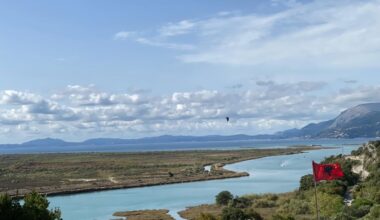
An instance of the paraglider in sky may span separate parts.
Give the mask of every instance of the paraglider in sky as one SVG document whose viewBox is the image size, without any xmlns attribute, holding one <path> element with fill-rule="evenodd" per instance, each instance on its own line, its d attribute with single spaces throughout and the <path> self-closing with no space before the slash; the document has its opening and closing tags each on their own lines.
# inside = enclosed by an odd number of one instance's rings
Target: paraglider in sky
<svg viewBox="0 0 380 220">
<path fill-rule="evenodd" d="M 229 117 L 227 115 L 226 120 L 228 124 L 229 121 Z"/>
</svg>

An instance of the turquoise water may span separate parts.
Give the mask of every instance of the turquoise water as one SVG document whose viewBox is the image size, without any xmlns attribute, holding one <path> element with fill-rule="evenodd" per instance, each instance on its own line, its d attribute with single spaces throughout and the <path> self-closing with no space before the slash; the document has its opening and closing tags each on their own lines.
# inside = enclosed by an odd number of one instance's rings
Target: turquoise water
<svg viewBox="0 0 380 220">
<path fill-rule="evenodd" d="M 64 220 L 74 220 L 78 219 L 85 220 L 97 220 L 112 219 L 112 213 L 119 211 L 146 209 L 169 209 L 171 214 L 177 219 L 180 219 L 176 213 L 190 206 L 207 203 L 212 203 L 216 194 L 223 190 L 228 190 L 236 195 L 240 195 L 252 193 L 266 193 L 270 192 L 275 193 L 291 191 L 296 189 L 299 185 L 299 180 L 301 176 L 312 172 L 311 165 L 312 160 L 319 161 L 328 156 L 342 153 L 342 148 L 306 152 L 302 154 L 268 157 L 255 160 L 246 161 L 226 166 L 227 169 L 238 171 L 245 171 L 250 173 L 250 176 L 239 178 L 198 182 L 147 187 L 106 191 L 63 196 L 50 197 L 51 207 L 58 207 L 62 210 Z M 348 154 L 351 150 L 356 149 L 359 145 L 350 145 L 344 147 L 344 153 Z"/>
</svg>

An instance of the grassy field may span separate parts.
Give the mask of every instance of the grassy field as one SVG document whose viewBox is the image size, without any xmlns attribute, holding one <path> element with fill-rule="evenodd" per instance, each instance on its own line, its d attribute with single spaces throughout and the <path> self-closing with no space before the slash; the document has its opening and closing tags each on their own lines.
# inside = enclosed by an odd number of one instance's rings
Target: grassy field
<svg viewBox="0 0 380 220">
<path fill-rule="evenodd" d="M 247 195 L 243 197 L 251 201 L 251 205 L 248 207 L 253 209 L 262 216 L 263 219 L 273 219 L 272 217 L 276 212 L 280 205 L 286 201 L 293 198 L 296 192 L 288 192 L 290 193 L 274 194 L 252 195 Z M 227 207 L 214 204 L 209 204 L 205 205 L 201 205 L 192 207 L 189 207 L 185 210 L 178 213 L 183 218 L 189 220 L 195 220 L 199 219 L 202 213 L 205 214 L 205 213 L 210 214 L 214 216 L 218 219 L 222 219 L 222 210 Z M 315 218 L 312 214 L 308 216 L 297 216 L 297 219 L 303 219 L 307 220 Z"/>
<path fill-rule="evenodd" d="M 125 217 L 129 220 L 174 220 L 174 218 L 173 218 L 168 214 L 169 210 L 139 210 L 141 211 L 136 211 L 118 212 L 114 213 L 113 216 L 120 217 Z"/>
<path fill-rule="evenodd" d="M 93 153 L 49 154 L 0 155 L 0 192 L 20 196 L 32 190 L 49 194 L 72 193 L 110 189 L 135 187 L 142 186 L 225 178 L 237 177 L 247 175 L 247 173 L 237 173 L 223 169 L 221 165 L 267 156 L 298 153 L 306 150 L 317 149 L 316 147 L 295 147 L 284 149 L 271 149 L 200 151 L 147 152 L 141 153 Z M 210 172 L 205 171 L 203 166 L 220 164 Z"/>
</svg>

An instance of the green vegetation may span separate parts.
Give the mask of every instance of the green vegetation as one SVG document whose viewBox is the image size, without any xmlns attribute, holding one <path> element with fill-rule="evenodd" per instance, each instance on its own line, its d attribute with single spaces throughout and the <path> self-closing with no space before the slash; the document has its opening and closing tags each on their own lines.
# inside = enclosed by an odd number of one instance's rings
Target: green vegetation
<svg viewBox="0 0 380 220">
<path fill-rule="evenodd" d="M 60 209 L 48 210 L 49 203 L 47 198 L 33 191 L 25 196 L 23 205 L 20 204 L 19 201 L 13 198 L 6 194 L 0 195 L 0 220 L 20 220 L 24 219 L 33 220 L 61 220 L 61 214 Z"/>
<path fill-rule="evenodd" d="M 219 193 L 216 197 L 216 204 L 221 205 L 226 205 L 233 199 L 233 195 L 228 191 L 223 191 Z"/>
<path fill-rule="evenodd" d="M 322 181 L 317 184 L 317 193 L 319 209 L 321 219 L 344 220 L 352 220 L 356 219 L 371 220 L 375 220 L 380 219 L 380 141 L 374 141 L 364 145 L 357 150 L 352 152 L 352 156 L 347 157 L 342 155 L 332 156 L 325 159 L 322 163 L 340 163 L 345 176 L 341 180 L 326 181 Z M 293 192 L 281 194 L 248 195 L 241 197 L 237 197 L 229 200 L 228 205 L 219 208 L 209 205 L 211 212 L 206 209 L 200 209 L 193 207 L 181 213 L 184 218 L 191 219 L 203 219 L 201 218 L 195 218 L 201 213 L 208 216 L 212 215 L 214 219 L 226 220 L 229 219 L 267 219 L 276 220 L 315 219 L 316 214 L 314 192 L 314 185 L 313 176 L 309 174 L 304 176 L 300 179 L 300 186 L 299 190 Z M 353 198 L 352 204 L 345 204 L 344 199 L 351 194 Z M 250 211 L 258 215 L 253 217 L 247 213 Z M 364 175 L 367 171 L 370 175 Z"/>
</svg>

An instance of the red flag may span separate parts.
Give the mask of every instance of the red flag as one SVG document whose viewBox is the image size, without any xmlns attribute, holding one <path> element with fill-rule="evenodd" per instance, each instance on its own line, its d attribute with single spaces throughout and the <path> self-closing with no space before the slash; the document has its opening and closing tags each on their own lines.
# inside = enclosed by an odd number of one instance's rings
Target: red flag
<svg viewBox="0 0 380 220">
<path fill-rule="evenodd" d="M 328 164 L 318 164 L 313 161 L 313 172 L 315 181 L 327 180 L 331 180 L 338 179 L 344 176 L 344 174 L 339 164 L 338 163 Z"/>
</svg>

